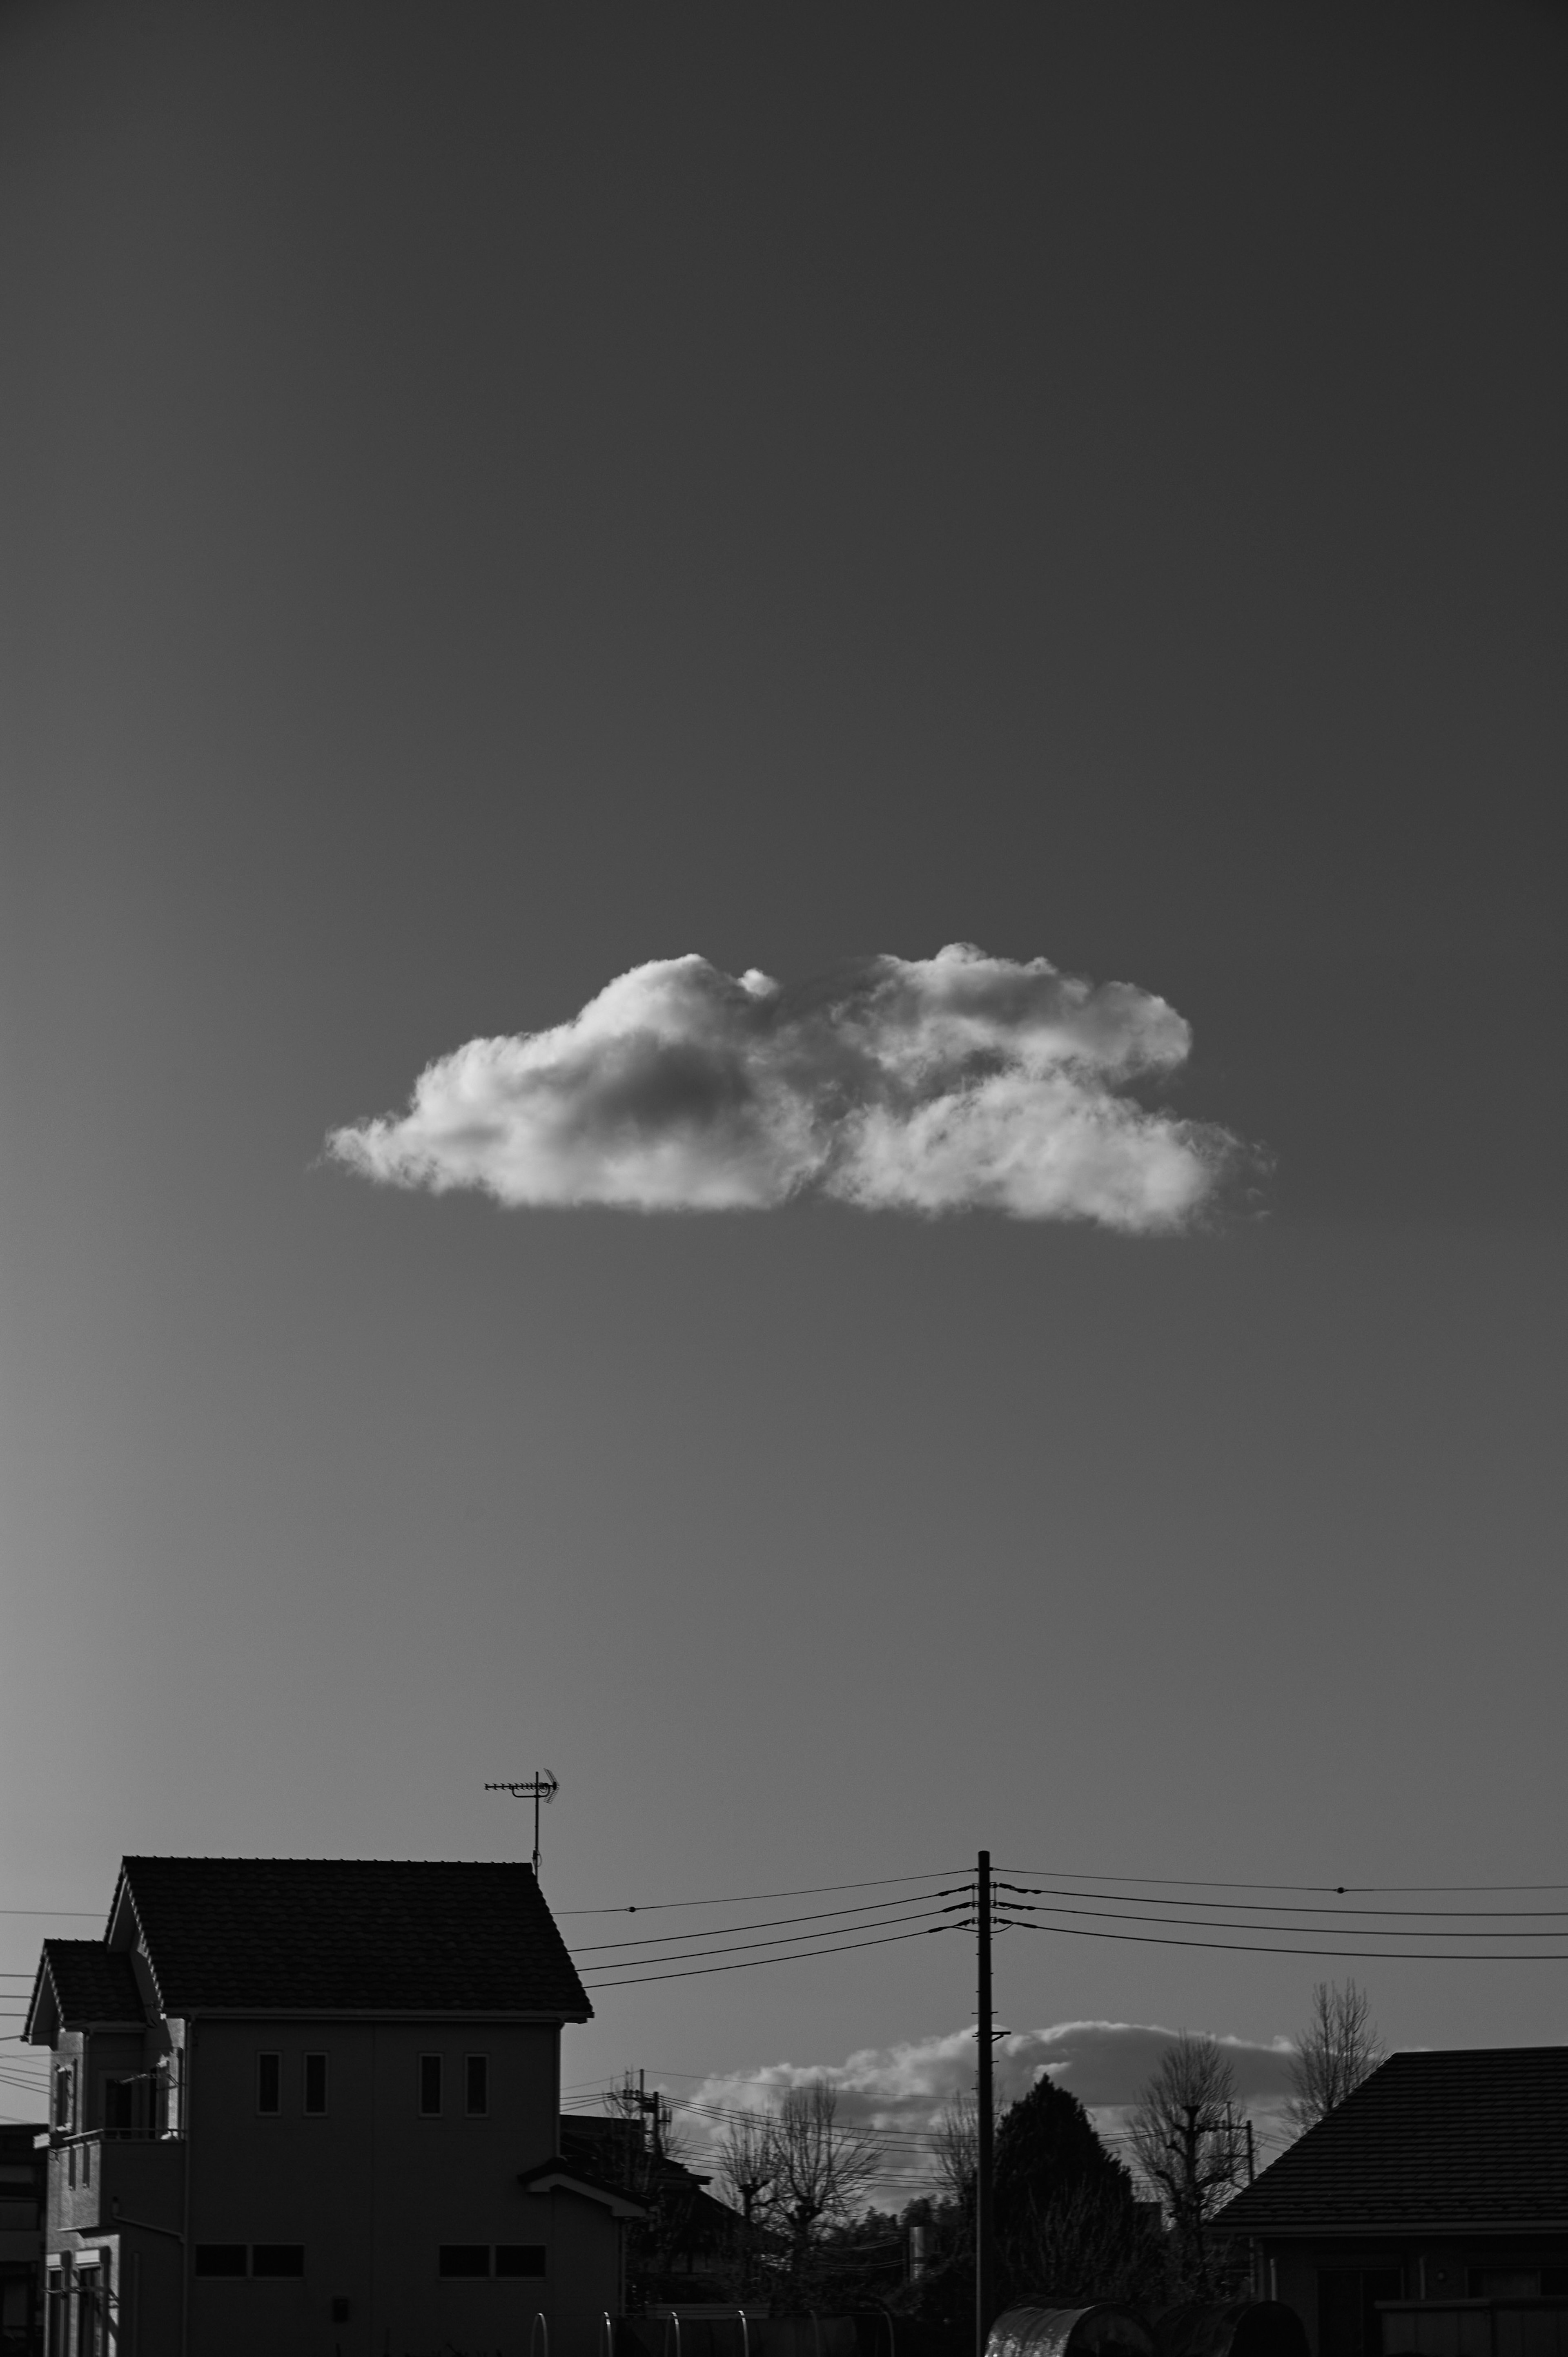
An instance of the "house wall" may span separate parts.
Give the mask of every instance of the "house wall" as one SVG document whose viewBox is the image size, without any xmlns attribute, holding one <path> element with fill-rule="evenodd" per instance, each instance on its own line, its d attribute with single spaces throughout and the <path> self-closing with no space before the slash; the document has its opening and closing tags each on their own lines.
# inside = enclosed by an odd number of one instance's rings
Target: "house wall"
<svg viewBox="0 0 1568 2357">
<path fill-rule="evenodd" d="M 619 2228 L 605 2206 L 563 2191 L 532 2194 L 518 2180 L 553 2155 L 559 2126 L 559 2030 L 552 2024 L 289 2021 L 257 2019 L 156 2023 L 145 2040 L 62 2035 L 56 2055 L 81 2072 L 76 2129 L 56 2137 L 48 2169 L 48 2242 L 67 2288 L 99 2254 L 114 2292 L 114 2357 L 397 2357 L 440 2348 L 547 2357 L 536 2316 L 544 2317 L 549 2357 L 601 2357 L 604 2313 L 619 2308 Z M 184 2135 L 103 2135 L 98 2085 L 172 2048 L 186 2099 Z M 465 2279 L 440 2274 L 442 2244 L 543 2246 L 544 2275 Z M 262 2278 L 253 2272 L 255 2244 L 303 2244 L 304 2275 Z M 197 2273 L 198 2254 L 209 2245 L 244 2245 L 248 2273 L 232 2278 Z M 420 2058 L 434 2053 L 443 2060 L 443 2108 L 436 2117 L 421 2114 Z M 476 2118 L 466 2112 L 465 2058 L 488 2057 L 488 2113 Z M 274 2115 L 258 2109 L 258 2055 L 280 2056 L 281 2106 Z M 305 2112 L 306 2055 L 327 2056 L 327 2110 Z"/>
<path fill-rule="evenodd" d="M 1466 2298 L 1480 2277 L 1490 2277 L 1497 2290 L 1510 2273 L 1546 2277 L 1545 2289 L 1556 2289 L 1559 2274 L 1568 2269 L 1568 2236 L 1491 2235 L 1485 2233 L 1266 2239 L 1261 2244 L 1256 2290 L 1293 2307 L 1305 2328 L 1312 2357 L 1380 2357 L 1387 2341 L 1376 2312 L 1379 2299 L 1448 2301 Z M 1362 2277 L 1359 2296 L 1348 2296 L 1348 2276 Z M 1325 2276 L 1333 2277 L 1340 2294 L 1326 2293 Z"/>
<path fill-rule="evenodd" d="M 189 2039 L 190 2244 L 304 2244 L 306 2275 L 297 2280 L 192 2278 L 190 2357 L 271 2357 L 283 2345 L 305 2357 L 372 2357 L 441 2345 L 524 2352 L 536 2311 L 552 2320 L 552 2357 L 568 2357 L 569 2324 L 595 2303 L 615 2273 L 616 2226 L 598 2205 L 524 2192 L 517 2179 L 553 2153 L 557 2114 L 558 2031 L 551 2025 L 220 2022 L 195 2022 Z M 440 2245 L 544 2244 L 547 2274 L 520 2280 L 443 2278 L 438 2266 Z M 464 2059 L 477 2052 L 489 2058 L 489 2115 L 470 2118 L 464 2110 Z M 257 2057 L 263 2050 L 281 2055 L 282 2111 L 271 2116 L 256 2110 Z M 419 2061 L 425 2053 L 443 2057 L 444 2104 L 439 2117 L 420 2115 Z M 317 2117 L 304 2112 L 305 2056 L 328 2055 L 328 2112 Z"/>
</svg>

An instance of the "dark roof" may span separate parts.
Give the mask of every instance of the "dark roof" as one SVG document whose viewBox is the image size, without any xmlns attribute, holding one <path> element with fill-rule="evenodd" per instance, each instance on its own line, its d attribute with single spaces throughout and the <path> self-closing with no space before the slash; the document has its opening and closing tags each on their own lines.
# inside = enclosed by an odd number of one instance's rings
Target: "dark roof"
<svg viewBox="0 0 1568 2357">
<path fill-rule="evenodd" d="M 126 1858 L 109 1936 L 122 1938 L 123 1901 L 128 1893 L 166 2010 L 512 2014 L 587 2019 L 593 2011 L 530 1867 L 517 1864 Z"/>
<path fill-rule="evenodd" d="M 1291 2147 L 1223 2210 L 1216 2222 L 1226 2232 L 1252 2233 L 1351 2231 L 1419 2224 L 1568 2225 L 1568 2046 L 1398 2053 L 1387 2060 L 1358 2090 Z"/>
<path fill-rule="evenodd" d="M 44 1943 L 39 1971 L 38 1993 L 47 1980 L 52 1990 L 62 2027 L 73 2029 L 93 2024 L 143 2025 L 146 2016 L 129 1954 L 110 1952 L 101 1941 L 50 1939 Z"/>
<path fill-rule="evenodd" d="M 621 2216 L 640 2219 L 648 2214 L 646 2204 L 623 2187 L 614 2185 L 577 2166 L 572 2157 L 560 2153 L 522 2173 L 518 2180 L 526 2190 L 542 2191 L 560 2188 L 602 2202 Z"/>
</svg>

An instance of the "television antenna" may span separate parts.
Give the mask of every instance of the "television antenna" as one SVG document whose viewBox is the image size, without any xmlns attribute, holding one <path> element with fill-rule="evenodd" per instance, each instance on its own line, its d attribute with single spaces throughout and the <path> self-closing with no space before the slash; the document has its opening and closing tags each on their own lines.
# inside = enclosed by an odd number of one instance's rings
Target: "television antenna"
<svg viewBox="0 0 1568 2357">
<path fill-rule="evenodd" d="M 540 1878 L 541 1860 L 540 1835 L 540 1809 L 542 1804 L 553 1802 L 559 1789 L 558 1780 L 548 1770 L 527 1780 L 486 1782 L 484 1790 L 506 1792 L 517 1798 L 532 1798 L 533 1803 L 533 1841 L 532 1861 L 536 1881 Z"/>
</svg>

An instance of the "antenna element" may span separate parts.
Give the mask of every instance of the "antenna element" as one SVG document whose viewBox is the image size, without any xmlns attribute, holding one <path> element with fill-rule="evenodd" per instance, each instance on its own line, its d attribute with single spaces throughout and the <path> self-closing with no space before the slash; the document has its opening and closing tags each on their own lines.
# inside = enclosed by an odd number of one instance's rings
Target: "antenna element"
<svg viewBox="0 0 1568 2357">
<path fill-rule="evenodd" d="M 532 1863 L 537 1883 L 540 1876 L 541 1861 L 539 1811 L 542 1803 L 553 1802 L 559 1789 L 558 1780 L 548 1770 L 529 1780 L 486 1782 L 484 1790 L 507 1792 L 514 1797 L 533 1799 L 533 1841 Z"/>
</svg>

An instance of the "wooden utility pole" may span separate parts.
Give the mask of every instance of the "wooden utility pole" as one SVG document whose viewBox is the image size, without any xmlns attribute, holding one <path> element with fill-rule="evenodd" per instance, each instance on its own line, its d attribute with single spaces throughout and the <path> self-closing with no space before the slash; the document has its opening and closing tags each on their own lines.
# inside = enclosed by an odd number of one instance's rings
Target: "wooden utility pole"
<svg viewBox="0 0 1568 2357">
<path fill-rule="evenodd" d="M 993 2026 L 992 1972 L 992 1897 L 990 1852 L 983 1849 L 978 1854 L 976 1922 L 978 1944 L 977 2028 L 977 2119 L 975 2194 L 975 2357 L 984 2357 L 993 2313 L 994 2256 L 993 2202 Z"/>
</svg>

